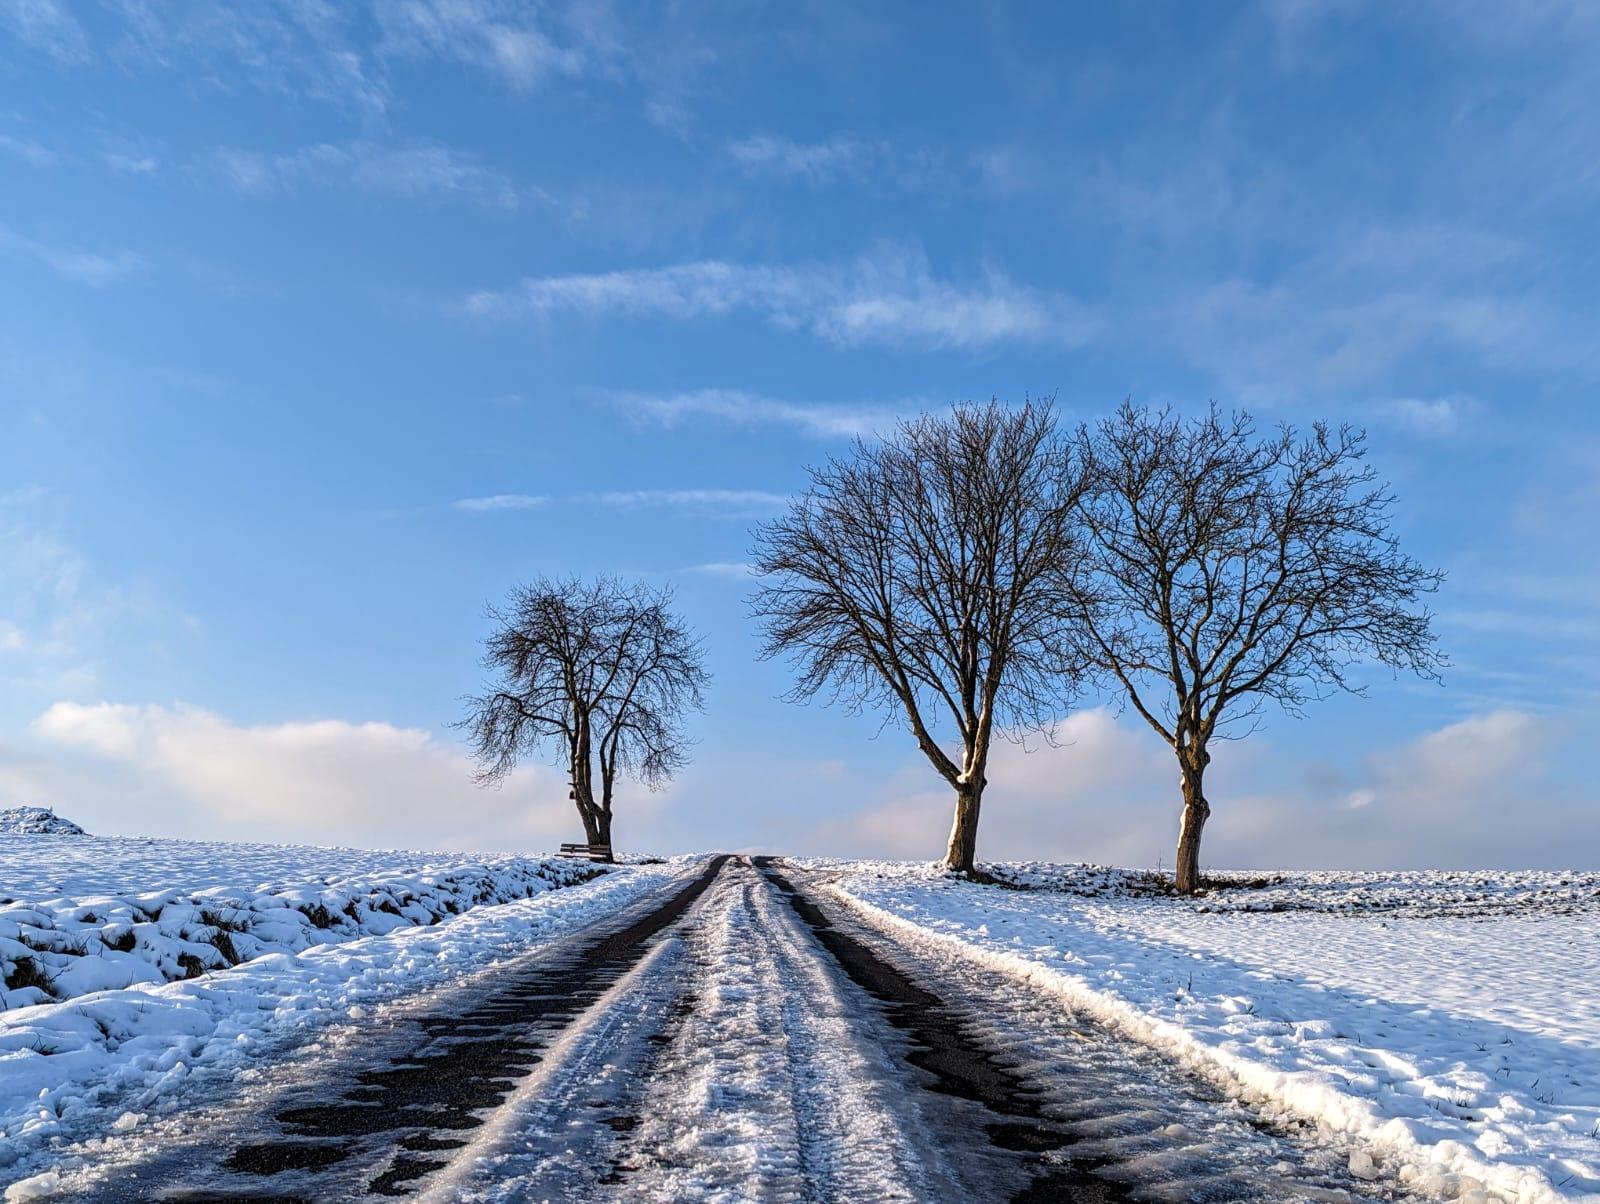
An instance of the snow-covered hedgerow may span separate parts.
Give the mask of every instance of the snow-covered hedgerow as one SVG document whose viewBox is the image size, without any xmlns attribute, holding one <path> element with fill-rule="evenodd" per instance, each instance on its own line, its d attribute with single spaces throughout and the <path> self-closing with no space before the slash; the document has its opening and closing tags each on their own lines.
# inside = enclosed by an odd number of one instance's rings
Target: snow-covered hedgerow
<svg viewBox="0 0 1600 1204">
<path fill-rule="evenodd" d="M 1281 874 L 1282 882 L 1188 900 L 1114 889 L 1092 892 L 1058 888 L 1083 881 L 1078 867 L 1012 863 L 985 867 L 1022 890 L 975 884 L 925 864 L 810 862 L 838 873 L 829 889 L 863 920 L 907 942 L 954 953 L 1002 974 L 1168 1056 L 1272 1117 L 1317 1127 L 1350 1148 L 1354 1174 L 1401 1181 L 1413 1193 L 1475 1202 L 1600 1201 L 1600 992 L 1600 916 L 1583 892 L 1594 875 L 1529 872 L 1463 875 Z M 1278 889 L 1281 907 L 1217 909 L 1218 899 Z"/>
<path fill-rule="evenodd" d="M 28 835 L 0 837 L 0 1011 L 75 998 L 90 992 L 192 978 L 273 953 L 292 953 L 412 926 L 432 925 L 475 906 L 521 899 L 596 876 L 603 868 L 565 858 L 483 857 L 181 842 Z M 190 881 L 178 886 L 140 878 L 140 866 L 161 865 L 186 858 L 192 867 Z M 274 880 L 253 882 L 229 871 L 235 861 L 274 870 Z M 76 869 L 87 859 L 98 862 L 99 883 Z M 18 886 L 48 887 L 61 891 L 24 897 Z M 347 860 L 356 864 L 348 873 L 325 872 Z"/>
<path fill-rule="evenodd" d="M 404 923 L 392 932 L 315 946 L 297 955 L 272 953 L 222 972 L 160 985 L 146 984 L 0 1013 L 0 1186 L 36 1176 L 66 1175 L 97 1162 L 100 1138 L 155 1128 L 194 1107 L 192 1093 L 267 1075 L 288 1049 L 304 1058 L 318 1034 L 385 1024 L 386 1007 L 556 941 L 702 871 L 704 858 L 687 857 L 660 863 L 619 866 L 574 889 L 547 889 L 570 874 L 559 865 L 538 894 L 504 904 L 477 906 L 437 924 Z M 285 849 L 279 855 L 302 869 L 329 851 Z M 265 856 L 266 846 L 237 846 L 243 858 Z M 350 851 L 368 864 L 384 855 Z M 222 854 L 228 845 L 205 846 Z"/>
</svg>

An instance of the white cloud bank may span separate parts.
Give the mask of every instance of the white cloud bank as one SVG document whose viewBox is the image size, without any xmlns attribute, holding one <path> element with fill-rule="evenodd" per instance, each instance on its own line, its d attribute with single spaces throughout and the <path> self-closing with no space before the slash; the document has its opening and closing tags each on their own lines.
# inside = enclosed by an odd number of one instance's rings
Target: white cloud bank
<svg viewBox="0 0 1600 1204">
<path fill-rule="evenodd" d="M 1261 740 L 1220 746 L 1206 789 L 1214 811 L 1205 835 L 1206 866 L 1243 868 L 1594 867 L 1600 852 L 1600 815 L 1569 786 L 1550 780 L 1543 755 L 1563 734 L 1551 720 L 1523 711 L 1499 709 L 1444 725 L 1400 746 L 1363 757 L 1350 766 L 1296 764 Z M 1137 865 L 1172 864 L 1180 804 L 1173 756 L 1158 738 L 1100 708 L 1073 714 L 1061 725 L 1061 745 L 1026 751 L 1010 744 L 996 747 L 980 825 L 979 854 L 983 859 L 1061 859 Z M 804 838 L 814 852 L 930 858 L 942 855 L 954 800 L 930 770 L 909 761 L 901 776 L 851 817 L 816 826 Z"/>
<path fill-rule="evenodd" d="M 520 771 L 499 791 L 474 785 L 470 760 L 424 731 L 378 722 L 311 721 L 247 726 L 195 707 L 58 702 L 33 721 L 31 731 L 39 740 L 111 763 L 125 782 L 131 769 L 138 780 L 138 802 L 117 813 L 114 823 L 123 832 L 328 844 L 485 850 L 547 848 L 570 836 L 576 819 L 555 774 Z M 75 814 L 69 800 L 57 800 L 63 813 Z M 93 815 L 83 814 L 80 819 L 93 829 Z"/>
</svg>

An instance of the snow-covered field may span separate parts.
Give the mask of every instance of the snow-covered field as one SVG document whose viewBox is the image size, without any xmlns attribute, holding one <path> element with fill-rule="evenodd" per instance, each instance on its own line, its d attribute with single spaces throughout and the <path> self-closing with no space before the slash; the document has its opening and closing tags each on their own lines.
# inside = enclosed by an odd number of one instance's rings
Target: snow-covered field
<svg viewBox="0 0 1600 1204">
<path fill-rule="evenodd" d="M 1363 1177 L 1390 1177 L 1427 1193 L 1466 1201 L 1600 1199 L 1600 874 L 1281 873 L 1238 877 L 1266 884 L 1186 900 L 1150 894 L 1148 876 L 1120 871 L 1023 863 L 987 867 L 1005 880 L 1034 889 L 1006 889 L 960 881 L 924 864 L 808 861 L 839 875 L 830 888 L 862 918 L 903 940 L 958 950 L 1176 1059 L 1271 1115 L 1323 1126 L 1359 1143 L 1350 1168 Z"/>
<path fill-rule="evenodd" d="M 0 1165 L 26 1169 L 112 1104 L 125 1111 L 116 1128 L 134 1128 L 143 1114 L 173 1107 L 173 1093 L 193 1072 L 231 1074 L 295 1031 L 354 1019 L 381 1001 L 442 983 L 571 932 L 692 870 L 694 859 L 618 867 L 589 881 L 596 867 L 562 858 L 493 857 L 55 836 L 0 836 L 0 908 L 0 952 L 9 975 L 23 956 L 49 976 L 48 988 L 23 986 L 7 991 L 8 1010 L 0 1012 Z M 203 970 L 188 978 L 183 955 L 202 961 Z M 219 932 L 232 944 L 233 959 L 222 952 Z"/>
</svg>

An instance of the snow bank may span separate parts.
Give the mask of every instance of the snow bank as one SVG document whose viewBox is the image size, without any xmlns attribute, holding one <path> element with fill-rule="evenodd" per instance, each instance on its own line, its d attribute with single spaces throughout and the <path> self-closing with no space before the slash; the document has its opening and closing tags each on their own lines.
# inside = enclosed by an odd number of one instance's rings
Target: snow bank
<svg viewBox="0 0 1600 1204">
<path fill-rule="evenodd" d="M 1586 891 L 1593 875 L 1279 875 L 1265 909 L 1218 905 L 1231 891 L 1196 900 L 1138 896 L 1111 881 L 1103 891 L 1082 890 L 1085 867 L 993 865 L 997 877 L 1057 890 L 1009 890 L 965 882 L 931 867 L 889 863 L 811 863 L 839 871 L 828 889 L 865 920 L 907 941 L 936 943 L 1058 997 L 1064 1004 L 1171 1056 L 1272 1116 L 1322 1125 L 1356 1146 L 1352 1169 L 1397 1179 L 1415 1191 L 1469 1201 L 1600 1200 L 1600 996 L 1588 986 L 1600 980 L 1600 915 Z"/>
<path fill-rule="evenodd" d="M 0 810 L 0 835 L 86 835 L 83 829 L 71 821 L 57 816 L 48 808 L 26 806 Z"/>
<path fill-rule="evenodd" d="M 479 906 L 432 926 L 391 916 L 393 931 L 322 943 L 301 953 L 273 952 L 219 973 L 162 985 L 141 985 L 0 1013 L 0 1168 L 0 1183 L 50 1173 L 66 1141 L 107 1131 L 123 1132 L 183 1106 L 183 1090 L 194 1074 L 212 1081 L 281 1054 L 284 1039 L 335 1022 L 370 1023 L 375 1004 L 440 984 L 561 937 L 614 912 L 671 881 L 699 871 L 698 858 L 679 858 L 663 864 L 622 866 L 572 890 L 549 889 L 572 874 L 547 862 L 528 861 L 552 870 L 535 895 L 506 904 Z M 398 878 L 374 890 L 385 899 L 409 889 Z M 500 867 L 507 883 L 521 880 L 510 868 Z M 285 931 L 303 933 L 296 921 L 285 919 Z M 355 888 L 332 884 L 323 890 L 348 893 Z M 358 911 L 374 895 L 357 893 Z M 288 904 L 265 911 L 297 911 Z"/>
<path fill-rule="evenodd" d="M 485 857 L 83 837 L 0 837 L 0 1012 L 134 985 L 190 978 L 270 954 L 289 953 L 420 925 L 430 925 L 479 905 L 506 902 L 589 879 L 602 869 L 567 858 Z"/>
</svg>

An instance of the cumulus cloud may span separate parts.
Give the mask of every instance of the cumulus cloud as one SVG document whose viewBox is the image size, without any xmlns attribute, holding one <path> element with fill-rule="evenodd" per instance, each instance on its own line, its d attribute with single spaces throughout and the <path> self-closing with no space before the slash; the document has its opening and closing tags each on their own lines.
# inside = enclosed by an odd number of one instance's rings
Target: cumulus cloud
<svg viewBox="0 0 1600 1204">
<path fill-rule="evenodd" d="M 224 837 L 302 842 L 454 849 L 510 849 L 548 846 L 571 828 L 570 805 L 554 775 L 521 770 L 500 790 L 480 788 L 471 781 L 472 765 L 464 755 L 421 730 L 377 722 L 353 723 L 333 719 L 244 726 L 197 707 L 57 702 L 32 722 L 31 733 L 43 742 L 108 760 L 145 778 L 145 794 L 157 797 L 152 815 L 122 814 L 118 821 L 126 830 L 143 831 L 144 822 L 180 836 L 202 831 Z"/>
<path fill-rule="evenodd" d="M 851 404 L 789 402 L 739 390 L 705 389 L 668 394 L 608 393 L 607 400 L 635 422 L 652 424 L 668 429 L 696 421 L 713 421 L 741 427 L 780 426 L 792 428 L 807 436 L 822 438 L 866 436 L 893 428 L 897 420 L 926 407 L 917 401 Z"/>
<path fill-rule="evenodd" d="M 706 259 L 667 267 L 524 278 L 514 289 L 477 291 L 463 300 L 464 312 L 483 319 L 545 318 L 559 314 L 599 317 L 660 318 L 681 321 L 749 313 L 781 330 L 801 330 L 841 347 L 873 344 L 900 347 L 973 349 L 1018 342 L 1080 346 L 1097 334 L 1098 322 L 1068 295 L 1022 286 L 994 269 L 961 284 L 935 275 L 924 254 L 888 247 L 847 262 L 788 266 L 742 264 Z"/>
<path fill-rule="evenodd" d="M 1549 725 L 1528 712 L 1505 708 L 1472 716 L 1427 733 L 1400 749 L 1375 755 L 1370 762 L 1375 802 L 1408 803 L 1433 806 L 1470 798 L 1486 789 L 1502 789 L 1519 777 L 1531 775 L 1552 735 Z"/>
</svg>

